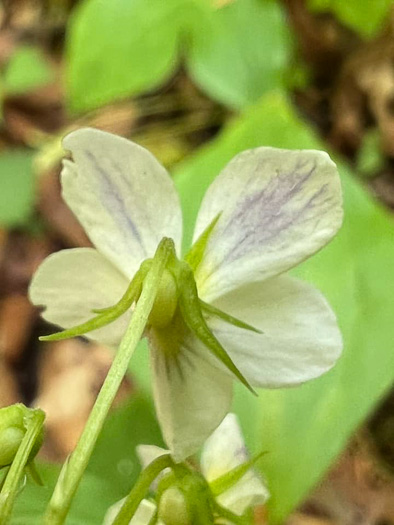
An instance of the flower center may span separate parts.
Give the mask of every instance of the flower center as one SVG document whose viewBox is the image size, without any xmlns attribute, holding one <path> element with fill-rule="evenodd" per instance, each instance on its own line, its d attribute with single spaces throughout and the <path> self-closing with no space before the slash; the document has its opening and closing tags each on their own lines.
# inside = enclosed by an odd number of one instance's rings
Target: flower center
<svg viewBox="0 0 394 525">
<path fill-rule="evenodd" d="M 155 299 L 154 304 L 149 316 L 149 324 L 155 328 L 163 328 L 170 324 L 174 316 L 178 303 L 178 288 L 175 280 L 171 272 L 167 269 L 165 269 L 162 275 L 159 288 Z"/>
</svg>

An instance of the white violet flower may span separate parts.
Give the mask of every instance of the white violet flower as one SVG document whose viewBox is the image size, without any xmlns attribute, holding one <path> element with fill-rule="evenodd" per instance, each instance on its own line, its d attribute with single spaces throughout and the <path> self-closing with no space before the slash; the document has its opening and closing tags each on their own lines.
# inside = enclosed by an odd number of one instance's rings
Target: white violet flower
<svg viewBox="0 0 394 525">
<path fill-rule="evenodd" d="M 98 320 L 87 336 L 114 347 L 119 344 L 132 315 L 133 308 L 117 309 L 109 324 L 102 325 L 109 307 L 129 294 L 132 302 L 138 299 L 139 287 L 158 246 L 165 238 L 172 239 L 172 264 L 163 274 L 158 294 L 145 331 L 150 347 L 155 405 L 165 441 L 176 461 L 181 461 L 196 451 L 230 410 L 234 377 L 249 386 L 273 388 L 297 385 L 322 374 L 332 367 L 341 353 L 342 342 L 335 316 L 321 293 L 309 284 L 283 274 L 325 246 L 337 232 L 342 222 L 342 196 L 337 168 L 326 153 L 312 150 L 286 150 L 262 147 L 240 153 L 228 164 L 207 190 L 197 217 L 192 248 L 183 261 L 179 261 L 182 236 L 182 217 L 179 199 L 172 180 L 166 171 L 147 150 L 125 139 L 95 129 L 81 129 L 66 136 L 63 145 L 72 155 L 72 160 L 65 160 L 61 178 L 63 197 L 82 225 L 95 247 L 64 250 L 48 257 L 35 274 L 29 291 L 33 303 L 44 306 L 43 318 L 66 329 L 89 321 L 95 311 Z"/>
<path fill-rule="evenodd" d="M 238 467 L 242 465 L 248 467 L 250 460 L 236 415 L 230 412 L 205 443 L 202 450 L 200 465 L 202 475 L 206 480 L 208 489 L 212 496 L 221 507 L 228 510 L 237 516 L 242 516 L 249 510 L 265 503 L 270 496 L 267 488 L 253 466 L 249 466 L 242 476 L 232 480 L 231 473 L 236 473 Z M 157 510 L 156 502 L 144 498 L 128 525 L 148 525 L 156 514 Z M 168 454 L 167 450 L 151 445 L 139 445 L 136 450 L 144 469 L 158 457 Z M 111 525 L 126 499 L 124 499 L 111 506 L 104 519 L 104 525 Z M 163 494 L 157 503 L 162 514 Z M 223 478 L 230 487 L 223 490 Z M 157 482 L 152 491 L 158 493 Z M 163 521 L 159 519 L 156 524 L 163 525 Z M 160 479 L 165 478 L 165 472 L 160 475 Z M 175 488 L 173 500 L 176 503 L 176 495 Z M 172 507 L 177 507 L 173 502 Z"/>
</svg>

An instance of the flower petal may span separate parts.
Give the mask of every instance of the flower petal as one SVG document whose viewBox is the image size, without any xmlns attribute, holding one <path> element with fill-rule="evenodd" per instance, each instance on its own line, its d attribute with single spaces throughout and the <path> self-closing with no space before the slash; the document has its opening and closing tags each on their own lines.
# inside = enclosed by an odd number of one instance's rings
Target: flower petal
<svg viewBox="0 0 394 525">
<path fill-rule="evenodd" d="M 97 250 L 90 248 L 78 248 L 58 252 L 45 259 L 33 277 L 29 292 L 31 301 L 36 305 L 46 306 L 42 316 L 49 322 L 65 328 L 69 328 L 91 319 L 94 315 L 91 311 L 96 308 L 103 308 L 114 305 L 124 293 L 128 285 L 127 279 L 105 258 Z M 126 313 L 120 318 L 107 326 L 91 332 L 87 336 L 110 346 L 117 346 L 124 333 L 130 318 L 130 313 Z"/>
<path fill-rule="evenodd" d="M 261 281 L 286 271 L 323 247 L 337 233 L 342 221 L 342 200 L 340 183 L 336 167 L 325 152 L 310 150 L 286 150 L 264 147 L 242 152 L 234 158 L 210 186 L 203 200 L 197 221 L 194 237 L 194 242 L 220 213 L 220 217 L 209 238 L 202 261 L 197 272 L 197 279 L 200 295 L 205 301 L 210 301 L 247 282 Z"/>
<path fill-rule="evenodd" d="M 143 470 L 156 459 L 166 454 L 170 454 L 170 451 L 154 445 L 149 445 L 141 444 L 136 447 L 136 452 Z M 156 491 L 159 481 L 171 470 L 167 468 L 161 472 L 153 482 L 151 486 L 151 490 Z"/>
<path fill-rule="evenodd" d="M 226 473 L 238 466 L 246 462 L 249 458 L 236 414 L 229 413 L 206 441 L 201 454 L 201 471 L 208 482 L 211 482 Z"/>
<path fill-rule="evenodd" d="M 160 447 L 153 445 L 149 445 L 141 444 L 136 447 L 136 452 L 143 470 L 156 459 L 164 455 L 169 453 L 169 451 Z"/>
<path fill-rule="evenodd" d="M 120 137 L 94 129 L 87 128 L 68 134 L 63 141 L 64 148 L 71 151 L 74 162 L 65 160 L 62 175 L 63 197 L 82 225 L 97 249 L 108 258 L 130 279 L 138 269 L 142 261 L 153 256 L 161 239 L 166 236 L 173 239 L 178 249 L 180 245 L 182 232 L 182 219 L 179 200 L 172 181 L 168 174 L 151 153 L 140 146 Z"/>
<path fill-rule="evenodd" d="M 213 317 L 208 320 L 208 324 L 241 372 L 252 385 L 271 388 L 295 385 L 319 376 L 329 370 L 340 356 L 342 348 L 342 340 L 335 316 L 322 294 L 308 283 L 286 276 L 280 276 L 261 283 L 249 284 L 230 293 L 215 302 L 215 306 L 261 330 L 262 334 L 240 329 Z"/>
<path fill-rule="evenodd" d="M 135 514 L 131 520 L 130 519 L 129 525 L 149 525 L 150 521 L 152 518 L 156 510 L 156 505 L 152 502 L 143 498 Z M 126 498 L 124 498 L 113 505 L 109 508 L 105 516 L 104 520 L 103 525 L 112 525 L 124 502 Z M 164 525 L 160 520 L 157 523 L 157 525 Z"/>
<path fill-rule="evenodd" d="M 248 461 L 249 457 L 244 442 L 239 424 L 235 414 L 228 414 L 223 421 L 206 442 L 203 449 L 201 457 L 201 465 L 202 473 L 209 483 L 238 466 Z M 269 492 L 254 469 L 250 469 L 233 487 L 225 492 L 217 498 L 219 503 L 239 515 L 243 514 L 247 508 L 263 503 L 269 498 Z"/>
<path fill-rule="evenodd" d="M 153 385 L 156 410 L 165 441 L 170 450 L 173 457 L 176 462 L 182 461 L 197 451 L 206 439 L 219 424 L 230 408 L 232 397 L 232 388 L 233 378 L 212 365 L 209 352 L 199 341 L 191 336 L 183 340 L 176 359 L 167 355 L 168 348 L 163 349 L 160 340 L 152 329 L 149 338 L 149 343 L 151 350 L 151 364 L 153 372 Z"/>
</svg>

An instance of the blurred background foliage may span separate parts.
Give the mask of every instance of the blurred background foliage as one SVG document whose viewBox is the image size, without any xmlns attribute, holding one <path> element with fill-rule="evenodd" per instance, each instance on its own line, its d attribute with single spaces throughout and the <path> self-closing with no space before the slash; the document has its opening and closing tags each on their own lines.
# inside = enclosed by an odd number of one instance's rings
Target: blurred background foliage
<svg viewBox="0 0 394 525">
<path fill-rule="evenodd" d="M 194 218 L 206 188 L 223 166 L 240 150 L 263 145 L 291 148 L 316 148 L 328 150 L 338 162 L 343 184 L 346 213 L 344 227 L 330 246 L 297 269 L 297 275 L 314 283 L 325 293 L 338 316 L 346 349 L 337 367 L 325 376 L 297 389 L 261 392 L 256 400 L 239 388 L 234 402 L 252 452 L 268 451 L 259 464 L 273 494 L 266 508 L 256 515 L 256 523 L 319 524 L 394 524 L 394 398 L 391 390 L 394 377 L 394 296 L 392 282 L 394 255 L 394 226 L 391 209 L 394 205 L 394 23 L 391 0 L 87 0 L 4 0 L 0 12 L 0 90 L 1 102 L 0 157 L 0 404 L 5 405 L 19 400 L 40 405 L 47 413 L 47 437 L 42 454 L 45 489 L 29 483 L 19 498 L 12 524 L 38 523 L 59 469 L 56 464 L 72 450 L 113 356 L 108 349 L 79 340 L 41 345 L 36 337 L 51 330 L 27 301 L 26 290 L 32 274 L 44 257 L 60 248 L 90 245 L 88 239 L 61 199 L 59 181 L 62 135 L 73 129 L 88 125 L 123 135 L 149 148 L 172 172 L 181 195 L 185 221 L 185 249 L 190 241 Z M 108 505 L 125 495 L 139 474 L 134 449 L 137 443 L 162 443 L 152 409 L 146 351 L 142 343 L 99 443 L 69 519 L 70 524 L 100 523 Z"/>
</svg>

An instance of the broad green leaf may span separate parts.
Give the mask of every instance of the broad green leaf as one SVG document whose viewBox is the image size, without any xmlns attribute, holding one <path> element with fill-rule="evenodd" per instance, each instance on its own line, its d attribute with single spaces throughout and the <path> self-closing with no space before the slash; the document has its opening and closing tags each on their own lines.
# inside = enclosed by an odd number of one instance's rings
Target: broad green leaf
<svg viewBox="0 0 394 525">
<path fill-rule="evenodd" d="M 126 495 L 136 480 L 140 470 L 140 466 L 134 448 L 141 443 L 162 445 L 160 434 L 154 415 L 151 402 L 141 395 L 134 395 L 126 404 L 112 412 L 106 422 L 86 472 L 71 508 L 70 514 L 67 520 L 67 525 L 95 525 L 102 522 L 105 513 L 108 507 Z M 26 487 L 17 499 L 11 525 L 41 525 L 44 511 L 51 496 L 60 470 L 59 466 L 38 464 L 38 469 L 44 478 L 45 486 L 40 488 L 29 480 Z"/>
<path fill-rule="evenodd" d="M 394 222 L 391 216 L 362 189 L 343 164 L 339 164 L 344 189 L 345 220 L 343 228 L 331 244 L 297 269 L 295 274 L 310 281 L 323 291 L 337 314 L 344 338 L 344 354 L 335 368 L 324 376 L 301 387 L 285 390 L 261 391 L 258 401 L 240 389 L 237 393 L 236 405 L 242 419 L 247 440 L 257 452 L 264 450 L 268 452 L 260 462 L 267 479 L 272 496 L 269 502 L 271 523 L 282 523 L 286 515 L 297 505 L 323 474 L 345 445 L 351 434 L 362 422 L 394 380 L 394 353 L 391 348 L 394 337 L 394 295 L 390 286 L 394 254 Z M 221 136 L 192 159 L 179 167 L 176 178 L 185 213 L 186 245 L 190 242 L 193 224 L 199 205 L 206 188 L 220 170 L 235 154 L 245 149 L 265 145 L 287 148 L 324 148 L 304 123 L 297 118 L 286 99 L 278 92 L 266 96 L 226 129 Z"/>
<path fill-rule="evenodd" d="M 34 185 L 32 167 L 32 159 L 33 153 L 27 150 L 20 149 L 14 151 L 10 150 L 0 154 L 0 225 L 5 226 L 9 226 L 20 225 L 28 219 L 31 213 L 34 202 Z"/>
<path fill-rule="evenodd" d="M 371 37 L 381 29 L 385 21 L 388 21 L 389 15 L 389 10 L 393 3 L 392 0 L 345 0 L 308 0 L 308 7 L 313 10 L 320 12 L 331 12 L 336 15 L 339 20 L 365 37 Z"/>
<path fill-rule="evenodd" d="M 2 89 L 8 94 L 20 94 L 36 88 L 43 85 L 47 84 L 52 81 L 54 77 L 48 63 L 42 54 L 38 49 L 22 46 L 16 50 L 14 54 L 10 58 L 3 76 L 3 81 Z"/>
<path fill-rule="evenodd" d="M 169 79 L 183 57 L 193 78 L 208 94 L 231 107 L 238 108 L 255 101 L 267 90 L 279 85 L 282 80 L 282 72 L 288 57 L 289 41 L 285 21 L 280 6 L 271 0 L 245 0 L 233 2 L 219 9 L 212 0 L 116 0 L 107 3 L 101 0 L 84 0 L 71 18 L 67 34 L 67 67 L 66 78 L 69 107 L 75 111 L 88 110 L 126 96 L 137 95 L 156 88 Z"/>
<path fill-rule="evenodd" d="M 180 30 L 187 25 L 187 20 L 195 18 L 198 4 L 189 0 L 113 0 L 105 2 L 101 0 L 85 0 L 76 10 L 71 19 L 67 37 L 67 53 L 68 63 L 67 78 L 68 100 L 70 108 L 75 111 L 91 109 L 125 96 L 138 94 L 156 88 L 169 78 L 178 64 Z"/>
<path fill-rule="evenodd" d="M 213 98 L 233 108 L 241 108 L 250 103 L 257 101 L 264 92 L 276 87 L 282 83 L 283 71 L 287 63 L 290 50 L 290 39 L 284 15 L 278 3 L 268 0 L 244 0 L 231 2 L 223 7 L 212 11 L 211 16 L 206 18 L 205 27 L 198 27 L 193 36 L 193 41 L 187 57 L 187 63 L 189 71 L 194 80 Z"/>
</svg>

